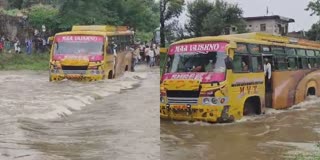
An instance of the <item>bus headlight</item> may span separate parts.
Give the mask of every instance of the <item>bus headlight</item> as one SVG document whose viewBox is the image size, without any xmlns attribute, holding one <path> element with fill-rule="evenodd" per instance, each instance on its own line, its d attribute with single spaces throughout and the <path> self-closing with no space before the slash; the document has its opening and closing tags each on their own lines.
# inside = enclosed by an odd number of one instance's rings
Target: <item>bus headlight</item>
<svg viewBox="0 0 320 160">
<path fill-rule="evenodd" d="M 225 98 L 221 98 L 220 101 L 221 104 L 223 104 L 227 101 L 226 100 Z"/>
<path fill-rule="evenodd" d="M 218 104 L 218 100 L 216 98 L 212 98 L 211 100 L 212 104 Z"/>
<path fill-rule="evenodd" d="M 209 104 L 210 102 L 209 98 L 203 98 L 203 104 Z"/>
</svg>

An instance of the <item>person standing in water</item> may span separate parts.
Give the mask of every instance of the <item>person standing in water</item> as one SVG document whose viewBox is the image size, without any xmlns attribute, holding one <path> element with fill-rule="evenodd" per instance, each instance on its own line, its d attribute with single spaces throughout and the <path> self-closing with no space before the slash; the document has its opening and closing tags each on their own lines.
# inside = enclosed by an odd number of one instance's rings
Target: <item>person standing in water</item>
<svg viewBox="0 0 320 160">
<path fill-rule="evenodd" d="M 271 88 L 272 90 L 271 83 L 271 75 L 272 77 L 271 70 L 272 72 L 271 67 L 271 65 L 268 59 L 266 58 L 264 58 L 264 63 L 265 61 L 264 66 L 265 80 L 265 84 L 266 100 L 266 105 L 267 107 L 271 107 L 272 103 L 271 105 L 271 97 L 270 97 L 272 93 Z"/>
</svg>

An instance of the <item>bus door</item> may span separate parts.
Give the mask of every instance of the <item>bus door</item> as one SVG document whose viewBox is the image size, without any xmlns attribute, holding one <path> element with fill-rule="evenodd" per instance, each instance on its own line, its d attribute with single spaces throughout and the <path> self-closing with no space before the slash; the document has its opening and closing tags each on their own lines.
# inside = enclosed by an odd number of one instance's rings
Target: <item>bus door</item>
<svg viewBox="0 0 320 160">
<path fill-rule="evenodd" d="M 270 81 L 268 78 L 268 73 L 269 72 L 265 71 L 266 75 L 265 73 L 265 107 L 272 108 L 272 75 Z M 265 67 L 264 66 L 266 66 L 269 62 L 271 66 L 271 73 L 270 73 L 271 75 L 274 69 L 274 58 L 272 54 L 264 54 L 262 55 L 263 61 L 263 67 L 265 70 Z"/>
<path fill-rule="evenodd" d="M 109 79 L 110 79 L 114 78 L 115 74 L 116 56 L 114 55 L 118 54 L 116 52 L 116 47 L 117 47 L 114 41 L 113 37 L 109 37 L 107 42 L 106 45 L 107 43 L 106 52 L 106 58 L 105 56 L 106 62 L 106 72 L 109 72 L 107 73 L 106 73 Z"/>
</svg>

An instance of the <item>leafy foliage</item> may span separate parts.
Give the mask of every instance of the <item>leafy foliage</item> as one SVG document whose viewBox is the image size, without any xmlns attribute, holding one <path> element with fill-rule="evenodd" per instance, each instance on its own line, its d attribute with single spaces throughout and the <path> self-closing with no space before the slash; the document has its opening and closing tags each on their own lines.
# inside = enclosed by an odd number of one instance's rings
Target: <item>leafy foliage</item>
<svg viewBox="0 0 320 160">
<path fill-rule="evenodd" d="M 185 1 L 183 0 L 160 0 L 160 30 L 161 46 L 164 47 L 165 45 L 165 32 L 166 28 L 165 23 L 169 20 L 174 17 L 177 17 L 177 19 L 182 12 Z"/>
<path fill-rule="evenodd" d="M 156 6 L 156 3 L 152 0 L 116 0 L 118 1 L 110 0 L 97 0 L 93 1 L 89 0 L 68 0 L 62 5 L 58 19 L 59 21 L 59 28 L 63 30 L 67 30 L 76 24 L 80 25 L 87 24 L 99 24 L 122 25 L 127 25 L 135 29 L 138 29 L 144 31 L 152 31 L 158 26 L 159 18 L 159 10 Z"/>
<path fill-rule="evenodd" d="M 159 25 L 160 12 L 159 3 L 154 0 L 8 0 L 9 4 L 9 8 L 28 10 L 28 14 L 31 26 L 40 29 L 41 25 L 45 24 L 49 30 L 56 32 L 70 30 L 73 25 L 92 25 L 90 24 L 126 25 L 139 32 L 145 32 L 146 35 L 150 35 Z"/>
<path fill-rule="evenodd" d="M 50 29 L 54 29 L 57 24 L 56 19 L 57 14 L 58 16 L 58 10 L 48 5 L 35 5 L 30 8 L 29 17 L 29 21 L 31 25 L 37 28 L 41 28 L 42 25 L 44 25 L 48 28 Z"/>
<path fill-rule="evenodd" d="M 311 14 L 311 16 L 314 15 L 320 16 L 320 0 L 315 0 L 317 1 L 310 1 L 306 9 L 304 10 L 309 11 L 313 12 Z"/>
<path fill-rule="evenodd" d="M 306 33 L 307 38 L 311 40 L 319 41 L 320 39 L 320 21 L 312 25 L 311 29 Z M 315 15 L 320 16 L 320 0 L 315 0 L 317 1 L 310 1 L 306 9 L 304 10 L 308 11 L 311 11 L 311 16 Z"/>
<path fill-rule="evenodd" d="M 196 36 L 214 36 L 222 34 L 227 34 L 230 27 L 235 26 L 239 33 L 246 32 L 245 27 L 245 23 L 242 17 L 243 12 L 241 8 L 239 8 L 236 4 L 232 4 L 225 2 L 221 0 L 216 0 L 216 2 L 210 2 L 207 0 L 196 0 L 188 5 L 188 15 L 190 19 L 189 23 L 185 27 L 191 35 Z"/>
<path fill-rule="evenodd" d="M 186 24 L 185 27 L 189 33 L 193 33 L 192 34 L 197 37 L 202 35 L 203 24 L 204 18 L 205 20 L 207 16 L 210 11 L 213 10 L 214 6 L 213 7 L 212 3 L 208 2 L 208 0 L 197 0 L 193 2 L 188 4 L 187 7 L 188 10 L 189 24 Z M 216 13 L 213 13 L 210 15 L 214 14 Z"/>
<path fill-rule="evenodd" d="M 138 31 L 135 36 L 136 36 L 136 40 L 138 40 L 142 42 L 148 41 L 153 38 L 153 33 L 152 32 L 148 32 Z"/>
<path fill-rule="evenodd" d="M 320 40 L 320 24 L 319 22 L 317 23 L 312 25 L 311 29 L 306 33 L 307 38 L 311 40 L 318 41 Z"/>
</svg>

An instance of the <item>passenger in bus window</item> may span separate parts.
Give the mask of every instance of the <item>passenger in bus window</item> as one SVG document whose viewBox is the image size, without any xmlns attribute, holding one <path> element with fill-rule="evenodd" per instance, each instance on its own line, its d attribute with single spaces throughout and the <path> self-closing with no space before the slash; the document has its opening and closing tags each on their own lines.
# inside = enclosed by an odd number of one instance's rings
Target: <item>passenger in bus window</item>
<svg viewBox="0 0 320 160">
<path fill-rule="evenodd" d="M 309 61 L 308 64 L 308 68 L 311 69 L 311 65 Z"/>
<path fill-rule="evenodd" d="M 193 66 L 191 70 L 191 72 L 204 72 L 205 71 L 205 67 L 203 62 L 202 64 L 203 61 L 202 61 L 198 59 L 198 60 L 195 61 Z"/>
<path fill-rule="evenodd" d="M 212 59 L 210 59 L 208 64 L 206 65 L 205 70 L 207 72 L 213 72 L 214 68 L 215 68 L 215 64 L 214 64 Z"/>
<path fill-rule="evenodd" d="M 250 71 L 249 70 L 248 64 L 244 61 L 242 61 L 242 71 L 246 72 Z"/>
</svg>

